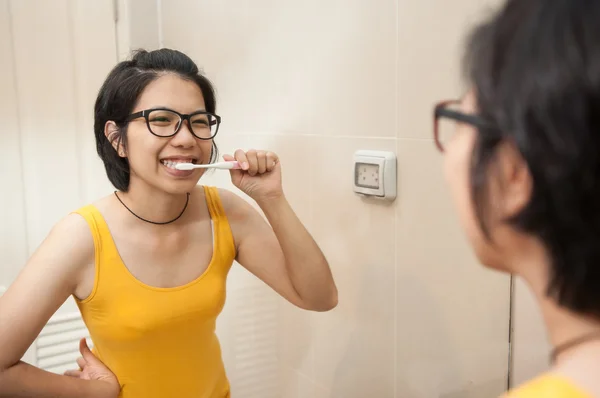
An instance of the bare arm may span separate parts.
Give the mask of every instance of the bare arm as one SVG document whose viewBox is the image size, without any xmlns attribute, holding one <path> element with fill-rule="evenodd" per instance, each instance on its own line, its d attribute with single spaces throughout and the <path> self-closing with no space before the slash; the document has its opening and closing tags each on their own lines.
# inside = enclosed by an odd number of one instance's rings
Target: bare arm
<svg viewBox="0 0 600 398">
<path fill-rule="evenodd" d="M 104 381 L 87 380 L 50 373 L 20 361 L 27 349 L 39 334 L 48 320 L 75 290 L 84 267 L 94 262 L 94 253 L 93 242 L 86 222 L 79 215 L 70 215 L 56 225 L 28 262 L 15 281 L 0 299 L 0 397 L 19 397 L 104 398 L 117 396 L 114 385 Z"/>
<path fill-rule="evenodd" d="M 231 192 L 222 190 L 221 195 L 235 227 L 235 234 L 239 263 L 293 304 L 304 309 L 318 311 L 327 311 L 337 306 L 337 290 L 327 261 L 320 249 L 302 223 L 298 218 L 284 196 L 269 198 L 257 202 L 266 216 L 268 223 L 251 205 Z"/>
</svg>

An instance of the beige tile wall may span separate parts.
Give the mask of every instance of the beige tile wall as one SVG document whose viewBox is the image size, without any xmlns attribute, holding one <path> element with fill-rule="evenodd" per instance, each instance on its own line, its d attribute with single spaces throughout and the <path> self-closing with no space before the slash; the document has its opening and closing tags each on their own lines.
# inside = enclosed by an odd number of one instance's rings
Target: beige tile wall
<svg viewBox="0 0 600 398">
<path fill-rule="evenodd" d="M 2 186 L 0 198 L 0 288 L 10 286 L 30 256 L 57 221 L 73 210 L 112 191 L 96 153 L 93 132 L 93 106 L 97 92 L 108 72 L 116 61 L 116 44 L 114 35 L 113 0 L 97 0 L 90 2 L 63 0 L 0 0 L 0 146 L 0 182 Z M 60 317 L 77 311 L 74 301 L 70 298 L 57 312 Z M 36 365 L 36 349 L 33 343 L 22 360 Z M 75 339 L 71 348 L 78 349 Z"/>
<path fill-rule="evenodd" d="M 0 172 L 3 189 L 0 198 L 0 235 L 2 259 L 0 267 L 0 285 L 9 285 L 55 223 L 71 211 L 112 191 L 96 152 L 93 131 L 93 107 L 97 91 L 116 59 L 112 0 L 100 0 L 88 3 L 65 0 L 38 1 L 34 0 L 0 0 L 0 113 L 3 121 L 0 133 Z"/>
<path fill-rule="evenodd" d="M 146 3 L 160 6 L 156 33 L 143 22 L 139 0 L 118 0 L 120 21 L 115 32 L 111 0 L 84 2 L 65 0 L 0 0 L 0 60 L 0 113 L 4 122 L 0 136 L 2 184 L 11 195 L 1 195 L 0 285 L 9 285 L 32 251 L 56 221 L 70 210 L 112 191 L 96 154 L 92 134 L 92 108 L 96 93 L 110 66 L 132 46 L 158 42 L 189 52 L 216 83 L 224 124 L 218 141 L 223 152 L 252 147 L 274 149 L 282 158 L 286 194 L 329 258 L 340 290 L 340 306 L 330 313 L 314 314 L 294 309 L 237 265 L 230 274 L 228 303 L 218 326 L 235 395 L 243 398 L 365 397 L 447 398 L 494 397 L 504 388 L 507 363 L 508 278 L 481 269 L 471 254 L 457 224 L 441 176 L 441 159 L 431 143 L 431 107 L 435 100 L 460 95 L 458 53 L 467 25 L 486 10 L 484 2 L 473 0 L 370 1 L 264 0 L 199 1 L 167 0 Z M 364 200 L 352 194 L 352 154 L 357 149 L 389 149 L 398 153 L 398 200 L 391 205 Z M 518 285 L 515 316 L 515 378 L 518 382 L 544 368 L 546 346 L 537 313 L 524 288 Z M 214 172 L 206 182 L 231 188 L 226 172 Z"/>
<path fill-rule="evenodd" d="M 276 151 L 282 158 L 285 190 L 292 204 L 326 253 L 338 283 L 341 303 L 332 313 L 314 314 L 294 309 L 237 266 L 231 275 L 229 299 L 219 329 L 235 394 L 245 397 L 339 397 L 468 398 L 497 396 L 505 389 L 508 357 L 509 278 L 484 270 L 476 263 L 459 228 L 442 179 L 440 154 L 435 151 L 431 138 L 431 109 L 435 101 L 460 95 L 459 50 L 469 22 L 482 13 L 482 3 L 476 0 L 444 1 L 324 1 L 238 0 L 229 2 L 172 0 L 161 2 L 162 45 L 186 51 L 218 86 L 218 112 L 224 119 L 218 142 L 223 150 L 262 148 Z M 398 200 L 390 205 L 362 199 L 352 193 L 352 154 L 359 149 L 392 150 L 398 154 Z M 203 182 L 231 188 L 226 172 L 216 172 Z"/>
<path fill-rule="evenodd" d="M 549 368 L 549 355 L 551 348 L 541 314 L 532 294 L 527 285 L 523 281 L 519 280 L 515 283 L 513 298 L 514 305 L 512 319 L 514 325 L 513 334 L 512 378 L 515 385 L 520 384 L 534 377 Z"/>
</svg>

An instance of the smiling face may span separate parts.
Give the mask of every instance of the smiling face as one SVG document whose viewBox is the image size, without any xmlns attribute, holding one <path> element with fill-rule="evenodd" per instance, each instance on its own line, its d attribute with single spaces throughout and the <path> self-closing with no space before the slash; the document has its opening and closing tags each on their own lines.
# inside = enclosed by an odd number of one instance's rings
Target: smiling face
<svg viewBox="0 0 600 398">
<path fill-rule="evenodd" d="M 174 136 L 165 137 L 152 134 L 148 127 L 160 135 L 162 130 L 174 128 L 178 120 L 173 112 L 153 111 L 150 116 L 148 125 L 144 117 L 135 118 L 129 122 L 127 129 L 127 145 L 126 156 L 129 163 L 131 175 L 131 186 L 144 185 L 166 192 L 174 194 L 189 192 L 198 182 L 205 170 L 201 169 L 185 171 L 175 169 L 176 163 L 209 163 L 213 146 L 213 139 L 200 139 L 193 134 L 187 121 L 182 122 L 178 132 Z M 201 89 L 192 81 L 183 79 L 175 74 L 165 74 L 152 82 L 143 90 L 132 113 L 158 108 L 166 108 L 184 114 L 205 110 L 205 102 Z M 206 114 L 192 117 L 195 133 L 201 137 L 210 137 L 210 132 L 206 136 L 203 130 L 208 129 Z"/>
</svg>

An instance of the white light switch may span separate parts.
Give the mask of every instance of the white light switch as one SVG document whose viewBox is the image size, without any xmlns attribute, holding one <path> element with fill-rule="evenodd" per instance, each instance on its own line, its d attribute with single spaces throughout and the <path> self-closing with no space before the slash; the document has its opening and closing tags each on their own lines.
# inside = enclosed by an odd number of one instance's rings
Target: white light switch
<svg viewBox="0 0 600 398">
<path fill-rule="evenodd" d="M 0 296 L 1 296 L 6 292 L 6 288 L 4 286 L 0 286 Z"/>
<path fill-rule="evenodd" d="M 396 169 L 397 167 L 396 156 L 393 152 L 383 151 L 378 151 L 360 150 L 355 153 L 354 158 L 354 192 L 364 195 L 391 201 L 395 200 L 396 194 Z"/>
</svg>

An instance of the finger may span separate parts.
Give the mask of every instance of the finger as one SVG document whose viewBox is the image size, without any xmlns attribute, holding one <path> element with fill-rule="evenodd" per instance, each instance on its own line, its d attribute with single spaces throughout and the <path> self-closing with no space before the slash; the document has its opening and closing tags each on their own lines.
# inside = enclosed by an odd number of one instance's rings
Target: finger
<svg viewBox="0 0 600 398">
<path fill-rule="evenodd" d="M 67 376 L 73 377 L 80 378 L 82 374 L 82 371 L 80 370 L 68 370 L 64 372 L 64 375 Z"/>
<path fill-rule="evenodd" d="M 272 171 L 276 166 L 278 162 L 278 158 L 276 154 L 272 152 L 267 152 L 266 155 L 266 165 L 267 171 Z"/>
<path fill-rule="evenodd" d="M 96 361 L 96 358 L 89 348 L 87 344 L 86 338 L 82 338 L 80 341 L 79 348 L 84 360 L 89 363 L 92 363 Z"/>
<path fill-rule="evenodd" d="M 257 151 L 257 170 L 259 174 L 262 174 L 266 172 L 267 168 L 267 162 L 266 153 L 263 151 Z"/>
<path fill-rule="evenodd" d="M 77 363 L 80 368 L 81 369 L 85 368 L 86 365 L 87 367 L 87 362 L 84 358 L 80 357 L 78 358 L 77 359 Z"/>
<path fill-rule="evenodd" d="M 250 150 L 246 152 L 246 156 L 248 163 L 249 166 L 247 170 L 248 172 L 251 176 L 255 176 L 257 174 L 258 168 L 257 151 L 253 149 Z"/>
<path fill-rule="evenodd" d="M 248 159 L 245 152 L 243 150 L 239 149 L 235 151 L 234 156 L 235 160 L 237 160 L 240 164 L 243 170 L 248 170 L 249 168 L 249 164 Z"/>
</svg>

